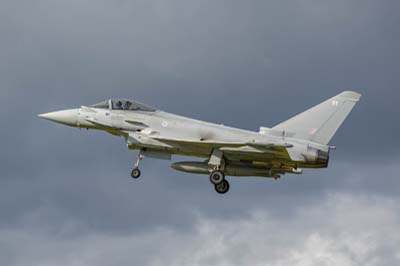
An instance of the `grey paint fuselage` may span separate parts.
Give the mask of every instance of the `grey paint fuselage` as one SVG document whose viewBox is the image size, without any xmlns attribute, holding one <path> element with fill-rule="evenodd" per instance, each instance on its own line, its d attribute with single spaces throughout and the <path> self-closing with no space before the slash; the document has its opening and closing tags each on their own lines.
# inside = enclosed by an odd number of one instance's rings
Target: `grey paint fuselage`
<svg viewBox="0 0 400 266">
<path fill-rule="evenodd" d="M 318 142 L 313 140 L 329 140 L 346 117 L 361 96 L 354 92 L 344 92 L 271 129 L 262 127 L 259 132 L 250 131 L 202 121 L 181 116 L 159 110 L 137 103 L 137 108 L 129 108 L 135 101 L 123 100 L 123 103 L 129 103 L 128 108 L 123 109 L 120 100 L 109 100 L 102 108 L 95 105 L 90 107 L 83 106 L 78 109 L 72 109 L 39 115 L 43 118 L 74 127 L 102 130 L 124 138 L 129 149 L 136 149 L 147 152 L 147 157 L 170 158 L 162 155 L 178 154 L 196 157 L 211 158 L 212 154 L 217 151 L 222 154 L 225 168 L 240 169 L 236 171 L 231 171 L 232 175 L 275 177 L 279 174 L 292 173 L 298 174 L 302 171 L 298 168 L 324 168 L 328 166 L 329 154 L 332 147 L 325 143 Z M 204 163 L 204 167 L 198 167 L 198 162 L 186 162 L 182 164 L 173 164 L 173 168 L 194 173 L 208 173 L 202 168 L 212 168 L 211 160 Z M 120 104 L 118 108 L 115 107 L 116 101 Z"/>
</svg>

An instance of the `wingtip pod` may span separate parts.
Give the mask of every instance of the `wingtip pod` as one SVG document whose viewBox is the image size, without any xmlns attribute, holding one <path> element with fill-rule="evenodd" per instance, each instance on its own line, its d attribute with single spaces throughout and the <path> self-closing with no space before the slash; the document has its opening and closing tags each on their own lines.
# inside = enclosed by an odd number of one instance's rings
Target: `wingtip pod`
<svg viewBox="0 0 400 266">
<path fill-rule="evenodd" d="M 355 101 L 353 102 L 358 102 L 360 99 L 362 95 L 360 93 L 353 91 L 345 91 L 336 96 L 337 97 L 346 100 Z"/>
</svg>

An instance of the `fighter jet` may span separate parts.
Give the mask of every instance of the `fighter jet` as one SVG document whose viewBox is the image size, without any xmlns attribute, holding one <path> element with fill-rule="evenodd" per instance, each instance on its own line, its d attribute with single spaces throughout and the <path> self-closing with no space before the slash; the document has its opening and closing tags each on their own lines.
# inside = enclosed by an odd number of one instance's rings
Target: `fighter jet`
<svg viewBox="0 0 400 266">
<path fill-rule="evenodd" d="M 204 160 L 176 162 L 170 166 L 176 170 L 191 173 L 208 175 L 210 181 L 217 193 L 223 194 L 229 191 L 230 186 L 226 176 L 252 176 L 278 179 L 284 174 L 302 174 L 302 168 L 328 168 L 330 151 L 336 149 L 328 143 L 361 97 L 359 93 L 351 91 L 345 91 L 294 117 L 271 128 L 261 127 L 259 132 L 250 131 L 202 121 L 169 113 L 133 100 L 121 99 L 111 99 L 94 105 L 42 114 L 38 117 L 73 127 L 105 131 L 113 135 L 123 137 L 128 149 L 139 151 L 130 176 L 135 179 L 141 175 L 139 168 L 140 161 L 146 157 L 171 160 L 172 155 L 181 155 L 202 158 Z"/>
</svg>

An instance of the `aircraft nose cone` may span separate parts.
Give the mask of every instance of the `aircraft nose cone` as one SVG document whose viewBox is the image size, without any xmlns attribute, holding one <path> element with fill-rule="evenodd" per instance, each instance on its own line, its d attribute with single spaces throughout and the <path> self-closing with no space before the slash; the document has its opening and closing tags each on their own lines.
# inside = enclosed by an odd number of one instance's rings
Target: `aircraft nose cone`
<svg viewBox="0 0 400 266">
<path fill-rule="evenodd" d="M 68 109 L 70 110 L 65 110 L 47 113 L 41 114 L 38 115 L 38 117 L 51 121 L 70 126 L 77 126 L 78 120 L 78 109 Z"/>
</svg>

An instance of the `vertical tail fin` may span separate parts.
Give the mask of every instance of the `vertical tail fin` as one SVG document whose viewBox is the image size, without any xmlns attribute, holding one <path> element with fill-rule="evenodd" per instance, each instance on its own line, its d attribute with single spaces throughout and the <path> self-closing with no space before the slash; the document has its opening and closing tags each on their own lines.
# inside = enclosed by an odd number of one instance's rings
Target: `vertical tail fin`
<svg viewBox="0 0 400 266">
<path fill-rule="evenodd" d="M 359 101 L 361 94 L 351 91 L 345 91 L 330 99 L 286 121 L 272 128 L 278 130 L 295 133 L 295 137 L 309 140 L 323 144 L 328 144 L 338 129 L 349 114 L 357 102 Z"/>
</svg>

